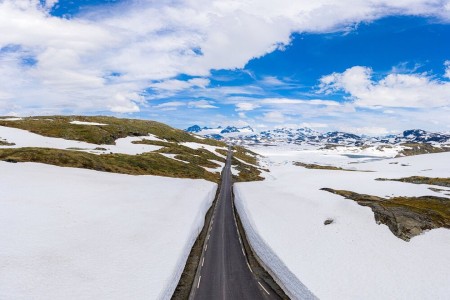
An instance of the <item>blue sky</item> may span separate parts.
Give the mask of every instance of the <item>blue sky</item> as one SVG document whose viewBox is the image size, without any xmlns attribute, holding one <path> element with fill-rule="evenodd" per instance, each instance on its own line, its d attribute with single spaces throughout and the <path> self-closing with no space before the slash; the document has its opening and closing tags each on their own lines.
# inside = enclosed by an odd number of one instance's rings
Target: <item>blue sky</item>
<svg viewBox="0 0 450 300">
<path fill-rule="evenodd" d="M 28 0 L 21 2 L 6 0 L 0 6 L 0 31 L 5 32 L 0 39 L 0 77 L 5 78 L 0 85 L 0 115 L 102 114 L 158 120 L 180 128 L 196 124 L 209 126 L 224 125 L 249 125 L 261 129 L 276 127 L 311 127 L 317 130 L 341 130 L 374 135 L 391 133 L 410 128 L 421 128 L 440 131 L 450 131 L 450 26 L 450 1 L 429 1 L 421 0 L 401 1 L 395 4 L 382 0 L 368 2 L 361 0 L 303 2 L 281 1 L 275 5 L 270 1 L 197 1 L 193 3 L 188 1 L 62 0 Z"/>
</svg>

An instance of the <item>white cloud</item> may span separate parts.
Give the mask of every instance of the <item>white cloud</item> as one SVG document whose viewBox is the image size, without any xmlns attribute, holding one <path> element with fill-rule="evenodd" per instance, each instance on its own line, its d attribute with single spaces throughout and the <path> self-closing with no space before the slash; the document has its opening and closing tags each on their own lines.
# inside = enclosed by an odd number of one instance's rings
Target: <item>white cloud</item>
<svg viewBox="0 0 450 300">
<path fill-rule="evenodd" d="M 272 76 L 267 76 L 260 80 L 261 83 L 265 85 L 276 86 L 283 86 L 287 84 L 276 77 Z"/>
<path fill-rule="evenodd" d="M 50 9 L 57 4 L 59 0 L 46 0 L 45 3 L 45 7 L 48 9 Z"/>
<path fill-rule="evenodd" d="M 392 132 L 386 128 L 382 127 L 358 127 L 340 126 L 338 129 L 341 131 L 348 132 L 359 135 L 380 136 L 386 135 Z"/>
<path fill-rule="evenodd" d="M 316 99 L 312 99 L 308 100 L 302 99 L 280 98 L 266 98 L 262 100 L 261 99 L 260 103 L 265 104 L 283 105 L 287 104 L 298 105 L 315 105 L 334 106 L 338 106 L 341 104 L 337 103 L 339 102 L 326 100 Z"/>
<path fill-rule="evenodd" d="M 286 119 L 283 113 L 276 111 L 272 111 L 264 114 L 263 117 L 264 121 L 270 123 L 283 123 L 287 120 Z"/>
<path fill-rule="evenodd" d="M 206 87 L 210 84 L 204 77 L 208 76 L 211 69 L 229 69 L 242 68 L 250 59 L 262 56 L 289 43 L 292 32 L 309 32 L 318 33 L 342 30 L 359 22 L 372 20 L 394 14 L 432 16 L 448 21 L 450 17 L 448 1 L 434 0 L 401 0 L 397 1 L 379 0 L 339 0 L 298 1 L 286 0 L 212 1 L 208 0 L 188 1 L 135 1 L 109 7 L 93 9 L 88 13 L 69 19 L 51 17 L 47 10 L 55 4 L 56 0 L 47 0 L 43 8 L 37 0 L 2 0 L 0 6 L 0 49 L 10 45 L 17 45 L 16 58 L 0 68 L 0 115 L 10 110 L 32 113 L 67 111 L 80 112 L 108 110 L 133 113 L 143 106 L 141 95 L 146 88 L 153 87 L 163 92 Z M 25 55 L 33 57 L 38 61 L 34 66 L 24 66 L 21 62 Z M 173 79 L 180 73 L 198 77 L 183 83 Z M 267 84 L 277 84 L 277 78 L 265 78 Z M 0 58 L 3 64 L 5 55 L 0 52 Z"/>
<path fill-rule="evenodd" d="M 309 128 L 327 128 L 328 126 L 329 125 L 324 123 L 308 122 L 304 122 L 300 124 L 299 123 L 299 127 L 304 128 L 304 127 Z"/>
<path fill-rule="evenodd" d="M 193 108 L 204 109 L 219 108 L 216 106 L 212 105 L 210 101 L 204 100 L 199 100 L 197 101 L 192 101 L 188 102 L 188 107 Z"/>
<path fill-rule="evenodd" d="M 187 106 L 185 102 L 177 101 L 170 101 L 172 102 L 167 102 L 163 103 L 153 106 L 155 108 L 160 109 L 164 111 L 176 110 L 179 107 Z"/>
<path fill-rule="evenodd" d="M 446 67 L 444 76 L 449 79 L 450 79 L 450 60 L 446 60 L 448 61 L 445 61 L 445 67 Z"/>
<path fill-rule="evenodd" d="M 149 87 L 159 90 L 176 91 L 184 90 L 189 88 L 194 87 L 204 88 L 209 85 L 210 82 L 209 79 L 203 78 L 193 78 L 186 81 L 180 80 L 170 79 L 172 80 L 166 80 L 159 82 L 154 83 L 149 85 Z"/>
<path fill-rule="evenodd" d="M 425 108 L 426 107 L 440 107 L 450 105 L 450 82 L 437 80 L 427 74 L 422 73 L 416 74 L 402 74 L 392 73 L 377 81 L 372 80 L 372 71 L 369 67 L 356 66 L 346 70 L 342 73 L 335 73 L 322 77 L 320 81 L 321 92 L 328 94 L 339 91 L 343 91 L 349 94 L 356 105 L 361 106 L 407 107 Z"/>
<path fill-rule="evenodd" d="M 246 114 L 243 112 L 239 112 L 238 114 L 239 118 L 243 119 L 247 118 Z"/>
<path fill-rule="evenodd" d="M 260 107 L 261 106 L 256 103 L 246 102 L 241 102 L 236 104 L 236 111 L 250 111 L 255 110 L 255 109 Z"/>
</svg>

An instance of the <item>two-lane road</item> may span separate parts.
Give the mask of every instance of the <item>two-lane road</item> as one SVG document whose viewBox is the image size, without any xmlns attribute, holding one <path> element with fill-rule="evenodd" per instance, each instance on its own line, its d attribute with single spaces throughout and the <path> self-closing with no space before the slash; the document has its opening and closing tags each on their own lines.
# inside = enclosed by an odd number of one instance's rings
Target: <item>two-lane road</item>
<svg viewBox="0 0 450 300">
<path fill-rule="evenodd" d="M 242 242 L 238 230 L 233 208 L 232 197 L 231 150 L 228 153 L 226 164 L 222 173 L 221 188 L 211 220 L 197 272 L 189 299 L 211 300 L 230 299 L 280 299 L 277 295 L 272 292 L 268 286 L 254 275 L 247 260 Z"/>
</svg>

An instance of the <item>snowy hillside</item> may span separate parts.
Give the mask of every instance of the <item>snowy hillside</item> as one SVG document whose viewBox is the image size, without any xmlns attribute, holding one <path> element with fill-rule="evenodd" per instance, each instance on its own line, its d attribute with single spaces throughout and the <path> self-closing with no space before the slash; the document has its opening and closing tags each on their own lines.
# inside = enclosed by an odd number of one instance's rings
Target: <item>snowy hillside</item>
<svg viewBox="0 0 450 300">
<path fill-rule="evenodd" d="M 192 246 L 203 225 L 204 216 L 215 196 L 216 184 L 202 180 L 175 179 L 152 176 L 134 176 L 58 167 L 32 163 L 16 164 L 0 162 L 1 177 L 0 186 L 0 218 L 1 222 L 0 237 L 2 244 L 0 248 L 0 299 L 126 299 L 169 299 L 177 284 Z"/>
<path fill-rule="evenodd" d="M 342 155 L 338 152 L 310 150 L 305 151 L 291 145 L 290 147 L 255 147 L 251 149 L 267 157 L 263 162 L 271 172 L 264 175 L 268 178 L 263 182 L 239 183 L 235 185 L 236 205 L 251 243 L 257 253 L 282 282 L 291 295 L 303 295 L 309 291 L 320 299 L 446 299 L 450 293 L 450 288 L 448 284 L 450 259 L 450 233 L 449 226 L 450 206 L 450 186 L 375 180 L 379 178 L 395 179 L 400 178 L 448 178 L 450 173 L 450 153 L 430 154 L 390 159 L 363 156 L 351 157 Z M 322 190 L 323 187 L 340 191 L 349 191 L 375 201 L 377 197 L 387 203 L 400 199 L 417 200 L 413 197 L 426 196 L 441 201 L 442 216 L 446 216 L 447 224 L 435 223 L 436 228 L 419 234 L 407 231 L 412 237 L 409 242 L 402 239 L 382 219 L 376 222 L 373 209 L 353 200 Z M 414 222 L 425 222 L 423 217 L 435 219 L 430 211 L 415 219 L 401 220 L 398 228 L 405 230 Z M 415 218 L 407 206 L 397 206 L 395 213 L 407 213 L 409 217 Z"/>
<path fill-rule="evenodd" d="M 215 196 L 217 185 L 214 181 L 218 178 L 223 158 L 222 151 L 226 151 L 225 144 L 196 137 L 156 122 L 99 117 L 36 117 L 32 118 L 0 118 L 0 195 L 0 241 L 0 299 L 170 299 L 178 282 L 193 244 L 203 226 L 204 217 Z M 169 177 L 149 176 L 130 176 L 147 174 L 162 175 Z"/>
</svg>

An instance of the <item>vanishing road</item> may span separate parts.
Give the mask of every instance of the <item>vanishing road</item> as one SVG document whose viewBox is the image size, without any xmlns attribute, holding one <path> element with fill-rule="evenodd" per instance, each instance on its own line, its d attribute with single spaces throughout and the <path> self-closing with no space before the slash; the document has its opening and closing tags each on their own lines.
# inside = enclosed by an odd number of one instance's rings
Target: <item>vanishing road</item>
<svg viewBox="0 0 450 300">
<path fill-rule="evenodd" d="M 236 221 L 233 210 L 232 196 L 231 151 L 229 150 L 225 167 L 222 173 L 221 188 L 211 220 L 194 282 L 189 299 L 210 300 L 217 300 L 228 299 L 232 300 L 241 299 L 280 299 L 266 284 L 258 279 L 253 273 L 248 263 L 237 227 Z"/>
</svg>

